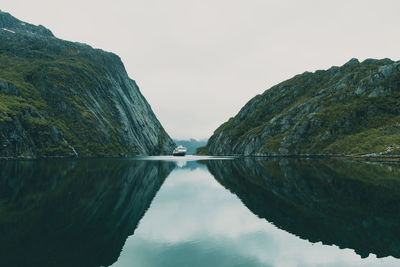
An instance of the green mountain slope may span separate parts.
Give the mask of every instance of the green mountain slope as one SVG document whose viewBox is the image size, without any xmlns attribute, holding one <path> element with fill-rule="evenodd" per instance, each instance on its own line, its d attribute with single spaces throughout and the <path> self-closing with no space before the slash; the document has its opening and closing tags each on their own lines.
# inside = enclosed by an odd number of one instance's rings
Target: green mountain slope
<svg viewBox="0 0 400 267">
<path fill-rule="evenodd" d="M 333 67 L 327 70 L 312 73 L 308 72 L 298 75 L 273 87 L 250 100 L 235 117 L 231 118 L 217 129 L 209 140 L 206 147 L 202 152 L 219 155 L 228 154 L 261 155 L 316 154 L 350 154 L 355 155 L 375 153 L 388 154 L 400 154 L 400 61 L 394 62 L 388 59 L 379 60 L 369 59 L 361 63 L 355 58 L 340 67 Z"/>
<path fill-rule="evenodd" d="M 80 156 L 84 157 L 134 155 L 170 153 L 174 146 L 173 141 L 164 130 L 134 81 L 129 78 L 119 57 L 114 54 L 79 43 L 70 42 L 58 39 L 47 29 L 42 26 L 35 26 L 21 21 L 0 10 L 0 157 L 21 157 Z"/>
</svg>

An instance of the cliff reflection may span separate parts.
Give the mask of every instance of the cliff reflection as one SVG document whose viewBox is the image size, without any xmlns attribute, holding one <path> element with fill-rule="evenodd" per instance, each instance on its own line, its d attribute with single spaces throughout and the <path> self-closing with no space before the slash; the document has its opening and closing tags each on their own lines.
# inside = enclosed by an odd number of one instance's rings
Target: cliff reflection
<svg viewBox="0 0 400 267">
<path fill-rule="evenodd" d="M 400 258 L 400 184 L 400 165 L 385 165 L 329 160 L 299 160 L 294 159 L 274 160 L 238 159 L 233 161 L 208 161 L 207 166 L 215 178 L 224 186 L 239 197 L 242 201 L 253 213 L 286 231 L 313 242 L 320 242 L 330 245 L 334 244 L 342 248 L 350 248 L 363 257 L 368 256 L 371 252 L 379 257 L 392 256 Z"/>
<path fill-rule="evenodd" d="M 128 236 L 132 235 L 139 221 L 143 216 L 164 180 L 174 167 L 174 163 L 155 161 L 143 161 L 111 160 L 82 160 L 22 161 L 0 162 L 0 266 L 102 266 L 109 265 L 116 261 Z"/>
</svg>

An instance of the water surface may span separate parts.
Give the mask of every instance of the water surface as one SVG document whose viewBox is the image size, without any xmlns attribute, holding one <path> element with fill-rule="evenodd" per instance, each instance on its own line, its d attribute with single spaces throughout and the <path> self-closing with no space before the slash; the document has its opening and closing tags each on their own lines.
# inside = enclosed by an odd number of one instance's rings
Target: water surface
<svg viewBox="0 0 400 267">
<path fill-rule="evenodd" d="M 162 157 L 151 157 L 120 159 L 19 161 L 0 162 L 0 266 L 400 266 L 400 166 L 393 164 L 375 164 L 330 160 L 305 160 L 291 159 L 269 160 L 200 157 L 188 156 L 184 158 Z"/>
</svg>

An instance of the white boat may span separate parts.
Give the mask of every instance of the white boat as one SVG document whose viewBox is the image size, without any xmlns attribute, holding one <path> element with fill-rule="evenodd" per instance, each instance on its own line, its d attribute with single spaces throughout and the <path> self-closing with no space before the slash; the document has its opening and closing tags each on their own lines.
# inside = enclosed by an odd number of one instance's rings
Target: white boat
<svg viewBox="0 0 400 267">
<path fill-rule="evenodd" d="M 185 155 L 187 151 L 188 150 L 184 147 L 180 145 L 181 146 L 176 147 L 173 152 L 173 156 L 185 156 Z"/>
</svg>

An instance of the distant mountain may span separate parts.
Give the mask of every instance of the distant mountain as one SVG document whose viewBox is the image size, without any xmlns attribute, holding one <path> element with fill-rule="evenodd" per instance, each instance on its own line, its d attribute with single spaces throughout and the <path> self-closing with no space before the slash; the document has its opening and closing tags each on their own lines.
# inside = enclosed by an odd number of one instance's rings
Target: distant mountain
<svg viewBox="0 0 400 267">
<path fill-rule="evenodd" d="M 177 145 L 181 145 L 187 148 L 188 153 L 192 153 L 196 152 L 197 148 L 205 146 L 207 142 L 207 139 L 197 140 L 192 138 L 188 140 L 181 140 L 173 139 L 173 140 Z"/>
<path fill-rule="evenodd" d="M 0 157 L 46 157 L 69 156 L 89 157 L 110 156 L 170 154 L 175 145 L 158 120 L 135 82 L 129 78 L 120 58 L 114 54 L 79 43 L 70 42 L 58 39 L 46 27 L 33 25 L 20 21 L 7 13 L 0 12 Z"/>
<path fill-rule="evenodd" d="M 307 72 L 296 76 L 275 86 L 250 100 L 235 117 L 231 118 L 217 129 L 209 140 L 206 147 L 201 149 L 201 153 L 209 153 L 215 155 L 240 154 L 247 155 L 282 155 L 305 154 L 350 154 L 354 155 L 367 154 L 400 154 L 400 61 L 367 59 L 361 63 L 355 58 L 340 67 L 332 67 L 327 70 L 320 70 L 313 73 Z"/>
</svg>

